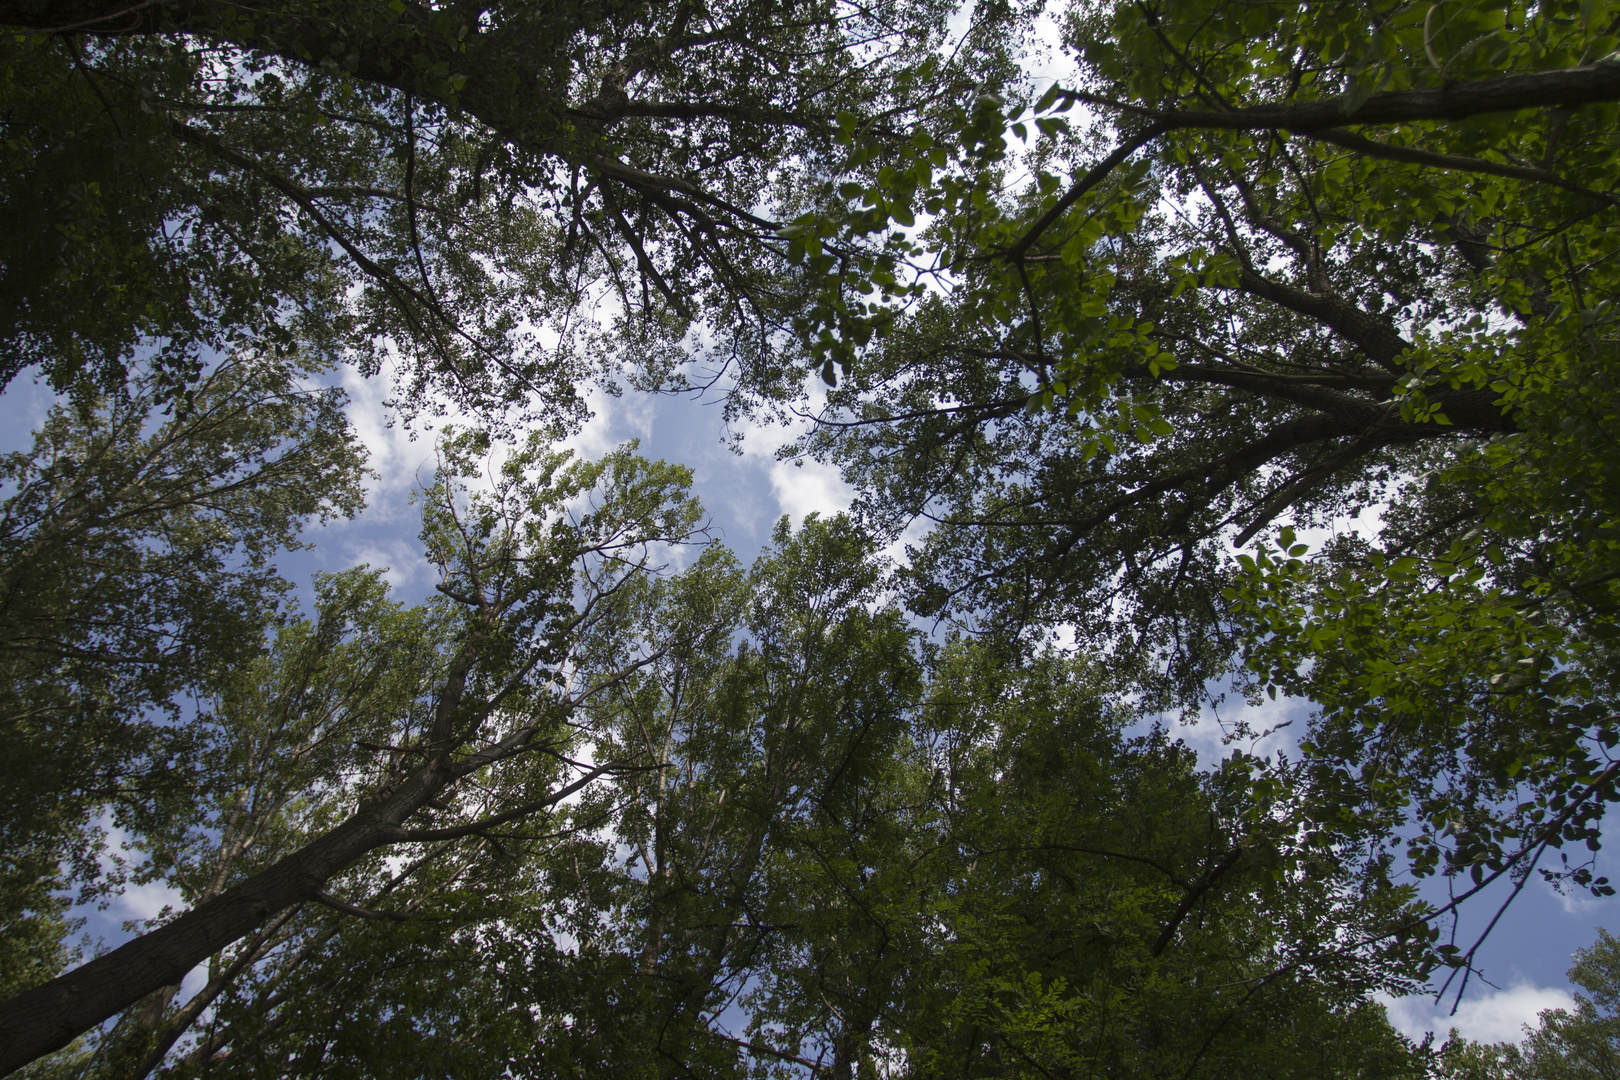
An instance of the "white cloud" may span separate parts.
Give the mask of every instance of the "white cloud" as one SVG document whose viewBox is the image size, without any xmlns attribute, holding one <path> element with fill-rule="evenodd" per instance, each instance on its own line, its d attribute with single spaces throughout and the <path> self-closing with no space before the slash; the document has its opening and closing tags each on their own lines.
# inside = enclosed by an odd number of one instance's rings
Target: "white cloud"
<svg viewBox="0 0 1620 1080">
<path fill-rule="evenodd" d="M 14 378 L 0 396 L 0 446 L 0 452 L 29 451 L 32 447 L 34 434 L 43 424 L 52 405 L 61 399 L 38 376 L 28 379 L 25 373 Z"/>
<path fill-rule="evenodd" d="M 1173 715 L 1146 719 L 1139 724 L 1138 730 L 1144 730 L 1155 720 L 1166 724 L 1171 738 L 1181 740 L 1196 753 L 1200 769 L 1212 769 L 1237 749 L 1264 758 L 1271 758 L 1280 752 L 1297 759 L 1299 740 L 1303 737 L 1312 706 L 1308 700 L 1296 697 L 1262 698 L 1258 704 L 1250 705 L 1240 696 L 1232 694 L 1218 707 L 1205 706 L 1198 717 L 1188 722 L 1178 722 Z M 1250 734 L 1228 742 L 1228 734 L 1245 726 Z"/>
<path fill-rule="evenodd" d="M 351 366 L 340 368 L 340 384 L 348 396 L 347 417 L 356 436 L 368 450 L 368 466 L 376 475 L 366 481 L 366 506 L 355 520 L 330 522 L 314 539 L 313 564 L 325 570 L 340 570 L 361 564 L 388 568 L 384 577 L 392 588 L 413 594 L 428 590 L 435 578 L 418 542 L 419 508 L 410 503 L 410 493 L 431 478 L 435 464 L 434 441 L 430 434 L 412 431 L 394 422 L 386 400 L 393 385 L 392 374 L 386 371 L 367 379 Z"/>
<path fill-rule="evenodd" d="M 355 544 L 345 545 L 343 565 L 347 567 L 363 564 L 383 571 L 382 577 L 392 589 L 411 593 L 429 591 L 437 579 L 436 568 L 423 556 L 421 543 L 415 538 L 398 537 L 389 539 L 374 538 Z"/>
<path fill-rule="evenodd" d="M 180 893 L 159 881 L 125 887 L 112 901 L 111 909 L 128 921 L 145 921 L 158 917 L 166 907 L 178 912 L 186 907 Z M 124 867 L 137 868 L 146 862 L 146 856 L 133 847 L 131 835 L 114 823 L 111 813 L 103 811 L 92 822 L 92 828 L 103 834 L 98 862 L 103 874 L 111 874 Z"/>
<path fill-rule="evenodd" d="M 386 370 L 368 379 L 352 367 L 345 365 L 340 369 L 341 385 L 349 398 L 347 415 L 354 432 L 368 451 L 368 465 L 378 476 L 368 481 L 368 514 L 378 517 L 392 517 L 405 509 L 405 494 L 417 486 L 424 467 L 431 473 L 434 457 L 432 439 L 396 423 L 385 400 L 394 384 L 392 373 Z"/>
<path fill-rule="evenodd" d="M 842 478 L 837 468 L 810 460 L 799 461 L 777 461 L 770 470 L 771 487 L 782 512 L 800 524 L 808 513 L 817 512 L 824 518 L 847 510 L 853 501 L 854 491 Z"/>
<path fill-rule="evenodd" d="M 1315 526 L 1295 526 L 1296 538 L 1298 542 L 1307 544 L 1312 552 L 1319 552 L 1332 540 L 1341 536 L 1354 535 L 1370 542 L 1376 542 L 1384 526 L 1383 516 L 1388 507 L 1391 493 L 1386 490 L 1380 499 L 1372 505 L 1362 509 L 1359 514 L 1352 516 L 1335 515 L 1326 524 Z M 1262 531 L 1262 536 L 1274 537 L 1283 524 L 1277 523 Z"/>
<path fill-rule="evenodd" d="M 654 419 L 661 401 L 653 394 L 629 393 L 616 397 L 596 386 L 589 393 L 586 398 L 591 417 L 579 430 L 563 440 L 559 446 L 575 450 L 579 457 L 588 460 L 601 458 L 632 438 L 642 439 L 644 443 L 650 438 Z"/>
<path fill-rule="evenodd" d="M 1449 1030 L 1455 1028 L 1464 1038 L 1483 1043 L 1518 1042 L 1524 1037 L 1524 1026 L 1536 1027 L 1541 1011 L 1558 1008 L 1572 1009 L 1574 1004 L 1571 993 L 1564 988 L 1539 987 L 1527 982 L 1465 998 L 1454 1015 L 1449 1015 L 1449 1007 L 1439 1007 L 1432 996 L 1415 996 L 1398 999 L 1381 998 L 1392 1024 L 1410 1038 L 1421 1040 L 1427 1032 L 1435 1032 L 1437 1041 L 1442 1041 Z"/>
<path fill-rule="evenodd" d="M 208 978 L 208 964 L 205 962 L 194 967 L 183 979 L 178 1001 L 183 1004 L 188 1001 L 198 993 L 206 986 Z"/>
<path fill-rule="evenodd" d="M 179 891 L 161 882 L 153 882 L 127 887 L 118 897 L 115 905 L 119 913 L 127 920 L 143 922 L 158 918 L 167 907 L 171 914 L 185 910 L 187 906 Z"/>
</svg>

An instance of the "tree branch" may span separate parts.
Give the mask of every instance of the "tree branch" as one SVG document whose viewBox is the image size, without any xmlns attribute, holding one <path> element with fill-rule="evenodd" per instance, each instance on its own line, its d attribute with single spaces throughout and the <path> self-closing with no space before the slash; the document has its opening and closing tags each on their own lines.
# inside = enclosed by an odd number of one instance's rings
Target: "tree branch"
<svg viewBox="0 0 1620 1080">
<path fill-rule="evenodd" d="M 346 903 L 335 898 L 324 892 L 318 892 L 311 898 L 316 902 L 331 909 L 368 920 L 405 921 L 420 917 L 398 912 L 374 910 Z"/>
<path fill-rule="evenodd" d="M 1020 260 L 1038 238 L 1086 193 L 1098 185 L 1118 166 L 1137 150 L 1170 129 L 1169 124 L 1155 123 L 1137 135 L 1126 140 L 1106 158 L 1088 171 L 1054 205 L 1032 224 L 1020 238 L 1003 254 L 1010 261 Z"/>
<path fill-rule="evenodd" d="M 1118 109 L 1166 125 L 1166 130 L 1283 130 L 1306 133 L 1356 124 L 1382 125 L 1435 120 L 1459 120 L 1483 114 L 1620 101 L 1620 64 L 1602 62 L 1559 70 L 1521 73 L 1491 79 L 1447 84 L 1441 88 L 1382 92 L 1357 104 L 1353 95 L 1345 94 L 1293 105 L 1269 104 L 1218 112 L 1149 109 L 1079 91 L 1061 91 L 1062 96 L 1089 104 Z"/>
<path fill-rule="evenodd" d="M 1244 853 L 1241 845 L 1235 845 L 1228 853 L 1188 890 L 1187 894 L 1164 928 L 1162 933 L 1151 948 L 1151 954 L 1157 957 L 1167 948 L 1177 929 L 1201 897 L 1216 881 L 1223 874 L 1234 866 Z"/>
<path fill-rule="evenodd" d="M 434 829 L 410 830 L 403 833 L 400 839 L 406 842 L 438 841 L 455 839 L 475 834 L 512 821 L 557 803 L 583 788 L 600 776 L 608 772 L 627 771 L 612 763 L 591 770 L 578 780 L 544 798 L 535 800 L 503 813 L 464 825 Z"/>
<path fill-rule="evenodd" d="M 1479 173 L 1552 185 L 1618 206 L 1620 201 L 1614 195 L 1592 189 L 1565 179 L 1548 170 L 1524 167 L 1472 157 L 1434 152 L 1408 147 L 1394 146 L 1368 139 L 1347 131 L 1328 129 L 1320 131 L 1302 133 L 1305 137 L 1337 145 L 1371 157 L 1443 169 Z"/>
</svg>

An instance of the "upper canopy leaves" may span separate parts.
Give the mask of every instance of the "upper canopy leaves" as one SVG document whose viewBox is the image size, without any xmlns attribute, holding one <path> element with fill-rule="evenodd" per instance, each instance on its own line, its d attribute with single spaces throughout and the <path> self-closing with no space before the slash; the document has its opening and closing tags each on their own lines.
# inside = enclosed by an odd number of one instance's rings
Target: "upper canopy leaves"
<svg viewBox="0 0 1620 1080">
<path fill-rule="evenodd" d="M 804 332 L 813 364 L 845 365 L 820 427 L 797 449 L 842 463 L 871 519 L 897 529 L 920 517 L 936 524 L 914 553 L 912 606 L 1031 636 L 1062 623 L 1143 676 L 1146 708 L 1191 707 L 1245 650 L 1264 681 L 1310 694 L 1324 710 L 1307 746 L 1354 780 L 1322 786 L 1323 798 L 1392 823 L 1426 816 L 1438 833 L 1415 827 L 1417 855 L 1442 835 L 1447 869 L 1524 873 L 1541 845 L 1590 834 L 1562 814 L 1569 800 L 1608 799 L 1614 558 L 1611 508 L 1616 438 L 1615 237 L 1620 10 L 1604 4 L 1252 4 L 1076 4 L 1064 26 L 1080 68 L 1025 109 L 984 97 L 949 144 L 919 145 L 865 188 L 828 189 L 825 211 L 801 219 L 804 264 L 825 283 Z M 1383 524 L 1325 554 L 1320 575 L 1268 579 L 1300 550 L 1259 566 L 1260 579 L 1230 593 L 1231 553 L 1282 519 L 1322 526 L 1380 505 Z M 1460 629 L 1490 611 L 1513 643 Z M 867 273 L 833 275 L 828 252 Z M 846 138 L 856 161 L 867 152 L 853 127 Z"/>
<path fill-rule="evenodd" d="M 509 410 L 557 423 L 578 418 L 585 365 L 578 307 L 599 284 L 642 311 L 638 340 L 679 339 L 692 320 L 712 317 L 731 334 L 765 333 L 775 294 L 765 278 L 780 245 L 768 217 L 831 146 L 839 111 L 862 115 L 877 138 L 927 118 L 933 99 L 989 74 L 978 42 L 950 65 L 918 66 L 939 45 L 950 6 L 927 0 L 850 8 L 831 2 L 785 8 L 758 0 L 726 4 L 418 4 L 394 0 L 41 4 L 1 3 L 0 76 L 6 184 L 0 191 L 0 281 L 8 322 L 0 382 L 42 363 L 59 390 L 88 380 L 116 386 L 134 348 L 155 347 L 176 386 L 194 376 L 207 352 L 243 338 L 284 345 L 293 341 L 372 371 L 397 353 L 405 407 L 423 408 L 431 396 L 496 417 Z"/>
</svg>

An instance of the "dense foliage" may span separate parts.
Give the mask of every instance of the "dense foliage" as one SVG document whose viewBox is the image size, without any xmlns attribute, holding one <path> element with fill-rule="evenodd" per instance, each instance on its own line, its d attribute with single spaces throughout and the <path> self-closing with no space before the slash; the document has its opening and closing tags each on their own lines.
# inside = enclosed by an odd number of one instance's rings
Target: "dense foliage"
<svg viewBox="0 0 1620 1080">
<path fill-rule="evenodd" d="M 5 166 L 0 175 L 0 290 L 6 319 L 0 384 L 38 363 L 58 390 L 117 387 L 136 348 L 161 343 L 155 369 L 181 386 L 214 350 L 247 340 L 395 372 L 405 412 L 453 405 L 534 423 L 577 420 L 594 340 L 615 328 L 596 325 L 590 306 L 605 293 L 643 317 L 621 329 L 637 352 L 633 362 L 659 373 L 694 319 L 728 330 L 719 355 L 755 354 L 780 317 L 773 223 L 761 215 L 802 187 L 801 168 L 831 151 L 838 113 L 854 110 L 895 140 L 913 124 L 944 124 L 937 101 L 1005 71 L 1011 13 L 986 10 L 970 44 L 948 65 L 935 61 L 951 6 L 931 0 L 876 5 L 664 2 L 441 4 L 272 0 L 262 3 L 47 3 L 19 0 L 0 5 L 0 25 L 31 29 L 0 41 Z"/>
<path fill-rule="evenodd" d="M 1604 5 L 1210 3 L 1076 5 L 1062 25 L 1077 70 L 1030 102 L 981 97 L 945 145 L 919 135 L 906 162 L 884 166 L 872 181 L 827 185 L 824 208 L 798 220 L 795 256 L 823 284 L 801 327 L 832 390 L 823 423 L 795 450 L 841 464 L 874 527 L 933 526 L 912 553 L 911 606 L 1030 640 L 1072 626 L 1078 645 L 1134 665 L 1152 707 L 1195 711 L 1222 682 L 1309 698 L 1319 709 L 1301 746 L 1312 820 L 1408 862 L 1415 872 L 1524 880 L 1550 847 L 1598 843 L 1598 817 L 1616 795 L 1614 494 L 1614 117 L 1620 12 Z M 1555 869 L 1561 882 L 1608 891 L 1583 858 Z M 880 153 L 853 126 L 845 134 L 852 161 Z M 1313 551 L 1298 530 L 1329 534 Z M 1347 535 L 1335 524 L 1375 514 Z"/>
<path fill-rule="evenodd" d="M 18 955 L 54 968 L 62 927 L 53 888 L 62 872 L 97 891 L 140 881 L 140 875 L 97 873 L 104 827 L 150 830 L 190 805 L 209 772 L 206 753 L 185 718 L 192 708 L 185 695 L 215 687 L 223 672 L 252 660 L 286 586 L 269 560 L 297 542 L 309 518 L 354 511 L 360 503 L 361 452 L 343 416 L 341 393 L 299 385 L 308 370 L 290 363 L 235 360 L 221 364 L 190 388 L 188 408 L 158 417 L 153 380 L 143 377 L 83 415 L 62 407 L 52 410 L 29 452 L 8 453 L 0 463 L 8 494 L 0 506 L 0 599 L 5 677 L 0 706 L 9 749 L 0 765 L 0 925 Z M 12 993 L 38 978 L 7 963 L 0 978 Z M 37 952 L 23 945 L 45 931 Z"/>
<path fill-rule="evenodd" d="M 36 371 L 63 397 L 28 450 L 0 459 L 0 715 L 11 751 L 0 767 L 0 1068 L 42 1076 L 353 1075 L 995 1077 L 1413 1077 L 1435 1070 L 1521 1068 L 1494 1051 L 1413 1047 L 1371 999 L 1472 967 L 1414 881 L 1440 873 L 1463 899 L 1502 878 L 1613 892 L 1589 859 L 1542 866 L 1549 849 L 1598 845 L 1603 808 L 1617 797 L 1614 267 L 1620 7 L 1604 2 L 1088 2 L 1050 13 L 1073 74 L 1032 88 L 1017 68 L 1038 13 L 997 3 L 415 3 L 404 0 L 0 0 L 0 384 Z M 827 384 L 818 423 L 788 452 L 837 463 L 859 491 L 854 514 L 781 525 L 752 568 L 712 541 L 687 469 L 622 449 L 590 462 L 554 447 L 581 420 L 590 383 L 670 390 L 729 380 L 731 416 L 803 408 L 809 373 Z M 305 611 L 273 564 L 310 519 L 357 511 L 365 460 L 325 374 L 341 363 L 394 378 L 397 416 L 463 409 L 477 422 L 439 433 L 439 467 L 418 494 L 436 596 L 407 605 L 367 566 L 318 578 Z M 1167 725 L 1229 691 L 1306 697 L 1315 709 L 1296 753 L 1199 764 Z M 71 955 L 71 904 L 149 882 L 173 887 L 189 906 L 101 957 Z M 1545 1027 L 1544 1065 L 1604 1024 L 1607 937 L 1576 969 L 1598 1005 Z M 898 570 L 876 553 L 918 522 L 928 526 Z"/>
<path fill-rule="evenodd" d="M 273 893 L 279 867 L 317 862 L 345 831 L 415 788 L 411 820 L 342 865 L 330 859 L 303 894 L 207 961 L 209 979 L 188 1001 L 161 986 L 97 1040 L 35 1066 L 36 1075 L 147 1073 L 178 1045 L 175 1073 L 660 1075 L 671 1068 L 768 1073 L 807 1063 L 834 1073 L 1033 1076 L 1099 1061 L 1150 1075 L 1218 1076 L 1253 1062 L 1280 1076 L 1413 1075 L 1420 1066 L 1365 995 L 1421 981 L 1427 950 L 1393 941 L 1386 930 L 1422 918 L 1411 892 L 1365 876 L 1355 860 L 1297 836 L 1281 803 L 1254 806 L 1241 760 L 1210 776 L 1160 728 L 1134 735 L 1096 667 L 1060 653 L 1016 659 L 994 646 L 960 641 L 925 665 L 919 637 L 892 604 L 872 540 L 845 517 L 779 526 L 772 546 L 747 573 L 725 549 L 709 544 L 681 572 L 653 574 L 646 541 L 685 542 L 699 516 L 679 469 L 620 455 L 575 467 L 537 447 L 502 464 L 493 493 L 457 491 L 479 462 L 452 436 L 438 484 L 425 493 L 425 537 L 444 571 L 439 600 L 405 609 L 367 568 L 321 579 L 314 612 L 278 626 L 261 657 L 236 666 L 189 725 L 198 770 L 187 790 L 155 798 L 139 845 L 201 915 L 219 911 L 223 897 Z M 449 779 L 423 798 L 421 756 L 449 746 Z M 207 1028 L 179 1043 L 207 1009 Z"/>
</svg>

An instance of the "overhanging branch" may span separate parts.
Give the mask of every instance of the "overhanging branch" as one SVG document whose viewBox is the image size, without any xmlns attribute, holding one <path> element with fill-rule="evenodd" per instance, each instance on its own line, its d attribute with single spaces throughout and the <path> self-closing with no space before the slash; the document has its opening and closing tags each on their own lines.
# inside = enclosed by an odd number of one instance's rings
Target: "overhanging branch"
<svg viewBox="0 0 1620 1080">
<path fill-rule="evenodd" d="M 1620 101 L 1620 63 L 1602 62 L 1559 70 L 1521 73 L 1491 79 L 1454 83 L 1438 88 L 1382 92 L 1357 104 L 1354 95 L 1346 94 L 1295 104 L 1269 104 L 1223 111 L 1154 110 L 1079 91 L 1060 91 L 1060 96 L 1089 104 L 1126 111 L 1166 126 L 1166 130 L 1283 130 L 1306 133 L 1352 125 L 1385 125 L 1424 121 L 1457 120 L 1485 114 Z"/>
</svg>

